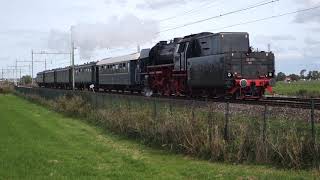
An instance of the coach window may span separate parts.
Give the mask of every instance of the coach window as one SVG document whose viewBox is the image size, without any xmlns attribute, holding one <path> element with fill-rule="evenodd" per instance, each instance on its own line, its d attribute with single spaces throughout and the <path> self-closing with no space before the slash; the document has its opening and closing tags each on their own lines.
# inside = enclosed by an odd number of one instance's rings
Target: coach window
<svg viewBox="0 0 320 180">
<path fill-rule="evenodd" d="M 122 64 L 121 62 L 118 66 L 119 73 L 120 72 L 122 72 Z"/>
</svg>

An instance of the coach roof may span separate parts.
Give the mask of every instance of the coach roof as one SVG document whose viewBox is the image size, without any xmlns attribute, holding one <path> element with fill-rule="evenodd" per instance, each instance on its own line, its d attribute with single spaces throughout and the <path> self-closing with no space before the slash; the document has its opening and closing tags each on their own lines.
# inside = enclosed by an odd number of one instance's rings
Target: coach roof
<svg viewBox="0 0 320 180">
<path fill-rule="evenodd" d="M 103 65 L 117 63 L 124 62 L 128 61 L 141 59 L 149 57 L 149 53 L 150 49 L 145 49 L 141 50 L 141 52 L 117 57 L 107 58 L 102 60 L 97 63 L 98 66 Z"/>
</svg>

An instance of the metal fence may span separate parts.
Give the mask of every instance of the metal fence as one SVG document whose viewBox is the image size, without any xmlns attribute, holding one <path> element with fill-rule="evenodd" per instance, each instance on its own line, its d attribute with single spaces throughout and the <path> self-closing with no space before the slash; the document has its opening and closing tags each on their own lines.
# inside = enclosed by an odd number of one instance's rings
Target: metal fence
<svg viewBox="0 0 320 180">
<path fill-rule="evenodd" d="M 250 151 L 259 151 L 268 158 L 258 157 L 264 159 L 263 162 L 270 162 L 270 158 L 279 159 L 274 161 L 281 161 L 282 165 L 287 166 L 283 163 L 291 163 L 290 167 L 301 167 L 293 161 L 300 161 L 313 167 L 319 166 L 320 116 L 320 111 L 316 110 L 313 104 L 311 109 L 305 109 L 282 107 L 274 107 L 266 105 L 258 105 L 236 104 L 225 102 L 209 102 L 153 98 L 115 94 L 49 89 L 16 87 L 16 91 L 21 94 L 28 95 L 37 95 L 46 99 L 52 100 L 65 96 L 80 96 L 96 110 L 113 110 L 107 115 L 116 117 L 106 117 L 106 118 L 121 119 L 123 114 L 137 118 L 127 122 L 125 128 L 155 138 L 162 144 L 174 146 L 181 146 L 184 152 L 192 154 L 203 154 L 208 149 L 211 159 L 229 158 L 224 155 L 228 153 L 217 151 L 222 146 L 232 149 L 229 151 L 236 151 L 236 157 L 229 157 L 240 160 L 243 158 L 247 160 L 251 158 Z M 143 112 L 147 110 L 147 120 L 149 124 L 143 123 L 138 118 L 143 118 L 138 114 Z M 234 149 L 228 147 L 232 145 Z M 246 149 L 244 153 L 241 149 Z"/>
</svg>

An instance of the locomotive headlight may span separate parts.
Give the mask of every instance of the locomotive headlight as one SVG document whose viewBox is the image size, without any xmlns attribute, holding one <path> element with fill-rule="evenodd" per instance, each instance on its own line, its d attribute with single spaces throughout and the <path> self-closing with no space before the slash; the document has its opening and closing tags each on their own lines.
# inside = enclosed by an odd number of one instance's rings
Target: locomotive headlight
<svg viewBox="0 0 320 180">
<path fill-rule="evenodd" d="M 233 75 L 232 74 L 232 73 L 229 72 L 227 75 L 230 79 Z"/>
<path fill-rule="evenodd" d="M 269 77 L 273 77 L 274 73 L 273 75 L 273 72 L 269 72 L 268 75 Z"/>
</svg>

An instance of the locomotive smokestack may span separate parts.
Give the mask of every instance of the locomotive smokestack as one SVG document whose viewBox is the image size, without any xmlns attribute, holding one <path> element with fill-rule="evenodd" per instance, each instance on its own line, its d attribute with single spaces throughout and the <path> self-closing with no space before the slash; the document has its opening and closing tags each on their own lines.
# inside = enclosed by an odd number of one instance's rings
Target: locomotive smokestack
<svg viewBox="0 0 320 180">
<path fill-rule="evenodd" d="M 137 48 L 137 52 L 140 53 L 141 51 L 140 45 L 138 43 Z"/>
</svg>

